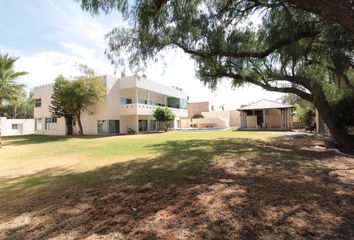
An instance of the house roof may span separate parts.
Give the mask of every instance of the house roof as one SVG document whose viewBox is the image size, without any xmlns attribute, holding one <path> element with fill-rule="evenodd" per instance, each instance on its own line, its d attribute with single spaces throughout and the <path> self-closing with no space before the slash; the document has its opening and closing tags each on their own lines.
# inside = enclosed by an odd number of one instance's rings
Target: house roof
<svg viewBox="0 0 354 240">
<path fill-rule="evenodd" d="M 291 108 L 295 107 L 292 105 L 284 104 L 269 100 L 263 99 L 258 101 L 257 101 L 247 105 L 241 105 L 241 106 L 238 110 L 251 110 L 268 109 L 278 109 Z"/>
</svg>

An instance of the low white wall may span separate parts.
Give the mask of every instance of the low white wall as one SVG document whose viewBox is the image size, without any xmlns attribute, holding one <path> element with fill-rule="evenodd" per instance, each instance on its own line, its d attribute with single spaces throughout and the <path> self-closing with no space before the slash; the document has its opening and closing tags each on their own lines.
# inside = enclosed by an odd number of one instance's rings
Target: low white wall
<svg viewBox="0 0 354 240">
<path fill-rule="evenodd" d="M 209 124 L 214 127 L 223 128 L 229 127 L 229 118 L 201 118 L 197 119 L 192 119 L 192 124 L 203 125 L 207 125 Z"/>
<path fill-rule="evenodd" d="M 34 132 L 34 119 L 8 119 L 4 117 L 2 117 L 1 119 L 0 117 L 1 136 L 5 136 L 26 135 L 35 133 Z M 17 129 L 12 129 L 12 128 L 13 123 L 17 125 Z"/>
</svg>

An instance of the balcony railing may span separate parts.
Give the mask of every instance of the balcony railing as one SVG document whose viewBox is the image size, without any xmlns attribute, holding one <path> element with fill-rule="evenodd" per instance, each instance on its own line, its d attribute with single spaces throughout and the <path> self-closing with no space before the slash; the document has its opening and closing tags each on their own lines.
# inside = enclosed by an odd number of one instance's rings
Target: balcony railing
<svg viewBox="0 0 354 240">
<path fill-rule="evenodd" d="M 154 110 L 160 106 L 144 104 L 138 104 L 134 103 L 132 104 L 124 104 L 120 106 L 120 115 L 153 115 Z M 186 109 L 182 109 L 170 108 L 174 114 L 175 113 L 177 117 L 186 117 L 188 116 L 188 112 Z"/>
</svg>

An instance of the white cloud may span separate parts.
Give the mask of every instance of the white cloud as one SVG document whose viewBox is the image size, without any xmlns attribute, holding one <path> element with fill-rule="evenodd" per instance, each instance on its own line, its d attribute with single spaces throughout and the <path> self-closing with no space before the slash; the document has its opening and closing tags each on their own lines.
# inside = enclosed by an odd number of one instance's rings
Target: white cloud
<svg viewBox="0 0 354 240">
<path fill-rule="evenodd" d="M 16 65 L 16 70 L 27 71 L 31 73 L 20 80 L 26 84 L 28 88 L 49 83 L 54 81 L 55 77 L 62 73 L 65 76 L 71 76 L 77 74 L 77 70 L 74 66 L 75 63 L 84 63 L 91 67 L 98 73 L 112 75 L 114 72 L 114 68 L 104 55 L 105 44 L 104 35 L 115 26 L 123 25 L 122 18 L 116 15 L 94 18 L 81 10 L 77 2 L 69 1 L 56 1 L 52 0 L 48 2 L 46 11 L 50 13 L 51 18 L 43 18 L 51 27 L 51 32 L 45 33 L 46 38 L 47 37 L 62 49 L 52 49 L 45 51 L 28 54 L 25 50 L 19 49 L 10 49 L 10 47 L 2 46 L 0 47 L 15 56 L 21 56 Z M 165 58 L 166 66 L 164 67 L 162 63 L 150 64 L 146 72 L 149 79 L 163 83 L 172 86 L 179 86 L 190 95 L 190 101 L 210 101 L 218 109 L 219 106 L 224 104 L 226 109 L 233 109 L 237 108 L 242 104 L 246 104 L 264 98 L 276 100 L 283 94 L 267 92 L 258 87 L 248 86 L 232 90 L 230 83 L 226 81 L 220 83 L 216 91 L 212 92 L 195 77 L 194 62 L 183 52 L 176 50 L 167 53 Z M 121 72 L 118 68 L 117 73 Z"/>
</svg>

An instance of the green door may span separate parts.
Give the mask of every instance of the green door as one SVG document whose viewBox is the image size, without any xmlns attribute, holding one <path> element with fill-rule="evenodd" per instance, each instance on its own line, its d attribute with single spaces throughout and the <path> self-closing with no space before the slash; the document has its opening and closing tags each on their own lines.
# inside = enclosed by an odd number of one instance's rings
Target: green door
<svg viewBox="0 0 354 240">
<path fill-rule="evenodd" d="M 118 134 L 120 132 L 119 125 L 119 120 L 109 120 L 109 134 Z"/>
<path fill-rule="evenodd" d="M 106 121 L 104 120 L 99 120 L 97 121 L 98 131 L 98 135 L 105 135 L 106 133 Z"/>
</svg>

